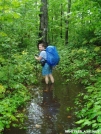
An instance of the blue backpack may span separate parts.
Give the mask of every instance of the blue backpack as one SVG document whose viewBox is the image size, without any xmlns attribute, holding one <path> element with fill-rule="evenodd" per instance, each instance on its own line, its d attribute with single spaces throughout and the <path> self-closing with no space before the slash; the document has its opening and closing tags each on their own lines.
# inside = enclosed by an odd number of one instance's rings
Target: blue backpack
<svg viewBox="0 0 101 134">
<path fill-rule="evenodd" d="M 60 57 L 55 46 L 48 46 L 46 49 L 47 57 L 46 58 L 46 62 L 51 66 L 55 66 L 59 63 L 60 59 Z"/>
</svg>

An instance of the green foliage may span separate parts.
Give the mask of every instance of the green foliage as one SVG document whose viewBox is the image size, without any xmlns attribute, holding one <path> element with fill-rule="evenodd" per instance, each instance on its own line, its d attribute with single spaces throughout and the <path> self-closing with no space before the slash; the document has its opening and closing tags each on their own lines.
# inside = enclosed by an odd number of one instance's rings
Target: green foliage
<svg viewBox="0 0 101 134">
<path fill-rule="evenodd" d="M 67 47 L 66 47 L 60 51 L 61 58 L 60 67 L 61 72 L 65 79 L 65 81 L 66 83 L 72 80 L 73 81 L 80 83 L 83 83 L 81 84 L 85 85 L 85 89 L 84 93 L 80 93 L 75 101 L 76 107 L 74 110 L 78 120 L 76 123 L 77 125 L 78 123 L 79 127 L 78 129 L 85 129 L 89 128 L 93 130 L 99 130 L 101 127 L 100 116 L 101 118 L 101 95 L 100 91 L 101 87 L 101 62 L 100 58 L 101 54 L 101 47 L 91 46 L 93 47 L 86 47 L 74 48 L 69 46 Z"/>
<path fill-rule="evenodd" d="M 23 85 L 27 85 L 26 86 L 34 84 L 34 86 L 37 82 L 35 66 L 35 62 L 34 58 L 32 54 L 27 52 L 28 51 L 23 51 L 23 52 L 19 54 L 20 53 L 13 54 L 7 59 L 6 59 L 2 56 L 0 56 L 0 67 L 1 65 L 0 74 L 0 111 L 0 131 L 1 133 L 4 129 L 5 128 L 10 128 L 11 124 L 15 127 L 16 126 L 22 127 L 21 124 L 23 124 L 24 118 L 25 118 L 24 115 L 17 111 L 19 107 L 21 107 L 25 104 L 26 104 L 25 102 L 30 99 L 30 95 L 28 89 Z"/>
<path fill-rule="evenodd" d="M 25 102 L 30 99 L 28 91 L 22 84 L 18 84 L 20 85 L 16 85 L 16 89 L 18 90 L 16 90 L 12 93 L 10 92 L 6 92 L 8 93 L 7 98 L 6 96 L 4 100 L 3 98 L 0 102 L 0 133 L 3 129 L 4 131 L 4 128 L 10 128 L 12 122 L 13 127 L 16 124 L 16 126 L 18 126 L 17 124 L 19 124 L 19 122 L 24 123 L 20 121 L 20 120 L 24 119 L 24 115 L 19 113 L 19 112 L 16 110 L 20 107 L 25 104 L 26 104 Z M 2 86 L 0 86 L 0 89 L 4 87 Z"/>
<path fill-rule="evenodd" d="M 37 31 L 38 27 L 37 22 L 39 21 L 38 14 L 37 14 L 39 11 L 37 3 L 33 3 L 33 0 L 24 0 L 20 1 L 16 0 L 15 2 L 13 1 L 7 0 L 9 1 L 0 1 L 1 8 L 0 9 L 0 30 L 1 28 L 0 35 L 0 50 L 3 52 L 5 52 L 6 50 L 7 54 L 8 54 L 13 51 L 13 52 L 25 50 L 25 48 L 31 48 L 29 47 L 34 45 L 32 44 L 35 44 L 37 36 Z M 34 12 L 35 14 L 32 13 Z"/>
<path fill-rule="evenodd" d="M 86 95 L 82 94 L 81 96 L 83 97 L 84 105 L 81 104 L 83 103 L 79 104 L 80 112 L 78 112 L 80 113 L 76 112 L 77 118 L 78 116 L 80 120 L 75 123 L 78 124 L 82 127 L 80 128 L 83 128 L 88 126 L 93 130 L 100 130 L 101 126 L 101 109 L 100 111 L 101 107 L 101 90 L 100 92 L 101 84 L 101 79 L 99 76 L 97 82 L 93 85 L 87 87 L 86 90 L 87 88 L 87 93 Z M 78 99 L 78 101 L 76 103 L 80 101 Z"/>
<path fill-rule="evenodd" d="M 101 62 L 99 60 L 100 55 L 101 55 L 99 51 L 95 51 L 97 48 L 96 47 L 88 48 L 84 47 L 78 48 L 73 49 L 69 47 L 68 47 L 64 49 L 60 52 L 61 54 L 61 64 L 60 68 L 63 75 L 67 77 L 67 80 L 75 79 L 76 80 L 79 82 L 79 80 L 82 84 L 86 84 L 90 82 L 88 81 L 93 78 L 91 77 L 95 77 L 95 72 L 98 71 L 96 72 L 100 71 L 100 69 L 98 70 L 95 69 L 99 69 L 95 67 L 99 67 L 99 65 Z M 99 48 L 100 50 L 100 46 Z"/>
<path fill-rule="evenodd" d="M 69 26 L 70 30 L 69 33 L 70 31 L 70 42 L 71 42 L 77 46 L 77 47 L 82 45 L 83 46 L 90 45 L 88 44 L 93 45 L 91 44 L 100 45 L 101 43 L 101 38 L 100 40 L 101 34 L 100 35 L 101 31 L 101 25 L 99 20 L 101 17 L 101 9 L 100 5 L 101 6 L 98 1 L 88 0 L 83 1 L 77 0 L 79 1 L 73 1 L 72 5 L 72 9 L 71 10 L 72 14 L 70 16 L 71 19 L 70 20 Z"/>
<path fill-rule="evenodd" d="M 34 59 L 34 54 L 36 50 L 36 47 L 35 47 L 37 39 L 38 29 L 39 13 L 39 3 L 37 3 L 37 1 L 29 0 L 24 0 L 20 1 L 16 0 L 17 1 L 4 0 L 6 1 L 0 1 L 0 133 L 6 128 L 10 128 L 11 124 L 16 127 L 19 123 L 19 127 L 22 122 L 23 124 L 24 116 L 22 111 L 22 115 L 18 109 L 19 107 L 23 107 L 26 101 L 30 99 L 30 95 L 28 89 L 24 86 L 35 85 L 37 82 L 36 71 L 36 62 Z"/>
<path fill-rule="evenodd" d="M 0 98 L 3 98 L 5 94 L 6 90 L 6 88 L 2 85 L 0 83 Z"/>
<path fill-rule="evenodd" d="M 12 55 L 12 57 L 10 59 L 6 60 L 6 65 L 4 65 L 5 63 L 5 61 L 2 62 L 1 64 L 2 64 L 0 72 L 0 82 L 4 84 L 8 83 L 7 84 L 7 86 L 9 86 L 11 88 L 13 88 L 16 83 L 21 83 L 29 85 L 30 84 L 34 84 L 38 81 L 36 81 L 36 75 L 35 77 L 36 72 L 35 67 L 35 61 L 33 56 L 26 54 L 28 53 L 23 51 L 21 55 L 20 53 L 20 55 L 16 53 L 17 54 Z"/>
</svg>

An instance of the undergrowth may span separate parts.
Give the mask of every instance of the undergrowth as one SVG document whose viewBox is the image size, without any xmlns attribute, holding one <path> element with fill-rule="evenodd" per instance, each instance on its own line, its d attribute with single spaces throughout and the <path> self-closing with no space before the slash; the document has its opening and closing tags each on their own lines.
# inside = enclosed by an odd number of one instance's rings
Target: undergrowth
<svg viewBox="0 0 101 134">
<path fill-rule="evenodd" d="M 76 107 L 77 110 L 78 107 L 78 111 L 76 110 L 74 109 L 76 117 L 77 117 L 77 121 L 76 123 L 79 127 L 75 129 L 81 130 L 85 129 L 96 130 L 101 131 L 101 89 L 101 59 L 100 61 L 101 53 L 101 47 L 92 45 L 92 46 L 76 48 L 70 47 L 69 46 L 64 49 L 63 48 L 60 52 L 61 56 L 60 69 L 62 74 L 65 79 L 66 84 L 67 83 L 72 80 L 71 79 L 78 83 L 82 83 L 83 84 L 85 88 L 84 92 L 80 93 L 76 99 L 75 101 Z"/>
</svg>

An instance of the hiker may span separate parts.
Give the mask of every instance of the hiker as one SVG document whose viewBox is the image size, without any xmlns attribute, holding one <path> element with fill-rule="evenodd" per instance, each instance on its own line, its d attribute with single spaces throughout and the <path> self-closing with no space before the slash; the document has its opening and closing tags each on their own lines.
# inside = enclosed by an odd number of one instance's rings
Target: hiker
<svg viewBox="0 0 101 134">
<path fill-rule="evenodd" d="M 45 83 L 48 84 L 49 84 L 49 79 L 53 85 L 54 81 L 54 78 L 52 74 L 52 68 L 48 63 L 47 65 L 46 58 L 46 53 L 45 49 L 46 47 L 46 43 L 42 41 L 43 42 L 39 42 L 38 44 L 38 48 L 40 52 L 39 56 L 35 56 L 35 59 L 41 62 L 42 68 L 42 74 L 45 78 Z"/>
</svg>

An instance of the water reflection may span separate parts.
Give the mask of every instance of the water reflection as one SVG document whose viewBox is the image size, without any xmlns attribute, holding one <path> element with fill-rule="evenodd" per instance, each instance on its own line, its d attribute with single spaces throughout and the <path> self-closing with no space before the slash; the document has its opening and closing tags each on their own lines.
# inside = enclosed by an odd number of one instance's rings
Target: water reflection
<svg viewBox="0 0 101 134">
<path fill-rule="evenodd" d="M 33 97 L 30 102 L 29 101 L 26 107 L 27 112 L 26 113 L 28 119 L 25 123 L 26 127 L 27 127 L 26 131 L 18 131 L 17 127 L 15 130 L 12 129 L 9 131 L 3 134 L 61 134 L 59 133 L 64 134 L 65 132 L 65 130 L 75 129 L 76 127 L 74 121 L 75 123 L 76 119 L 74 113 L 75 106 L 74 101 L 79 92 L 81 92 L 82 87 L 73 83 L 69 83 L 69 85 L 63 84 L 62 83 L 63 81 L 61 77 L 55 77 L 59 79 L 57 79 L 55 85 L 51 84 L 47 85 L 42 85 L 42 86 L 37 88 L 33 88 L 31 92 Z"/>
<path fill-rule="evenodd" d="M 52 84 L 48 85 L 46 85 L 43 87 L 43 91 L 39 93 L 41 94 L 40 95 L 38 94 L 40 89 L 36 89 L 35 92 L 35 96 L 37 93 L 37 100 L 33 99 L 30 104 L 27 108 L 28 114 L 27 112 L 28 116 L 28 122 L 26 123 L 27 129 L 27 130 L 26 134 L 54 134 L 58 133 L 56 131 L 56 126 L 55 126 L 57 118 L 58 108 L 59 110 L 59 105 L 56 101 L 53 96 L 53 93 L 54 85 Z"/>
<path fill-rule="evenodd" d="M 52 105 L 52 104 L 55 100 L 54 101 L 53 94 L 54 84 L 49 84 L 51 85 L 46 85 L 43 89 L 43 105 Z"/>
</svg>

